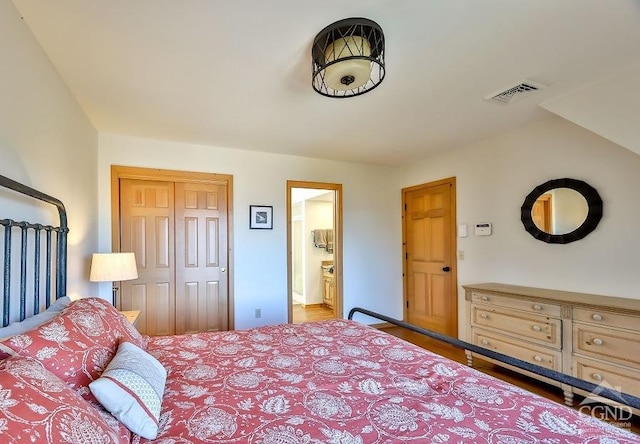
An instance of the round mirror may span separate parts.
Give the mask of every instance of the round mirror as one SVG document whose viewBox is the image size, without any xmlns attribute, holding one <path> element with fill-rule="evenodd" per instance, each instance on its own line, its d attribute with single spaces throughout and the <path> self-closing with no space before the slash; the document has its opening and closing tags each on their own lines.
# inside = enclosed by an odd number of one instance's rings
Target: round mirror
<svg viewBox="0 0 640 444">
<path fill-rule="evenodd" d="M 552 180 L 537 187 L 527 196 L 521 208 L 521 219 L 527 232 L 536 238 L 548 243 L 569 243 L 583 238 L 594 230 L 602 216 L 602 200 L 594 188 L 582 181 L 564 178 Z"/>
<path fill-rule="evenodd" d="M 582 225 L 586 219 L 588 214 L 588 205 L 586 200 L 583 195 L 572 189 L 568 188 L 555 188 L 543 194 L 537 198 L 532 207 L 531 216 L 535 225 L 545 233 L 559 235 L 570 233 Z"/>
</svg>

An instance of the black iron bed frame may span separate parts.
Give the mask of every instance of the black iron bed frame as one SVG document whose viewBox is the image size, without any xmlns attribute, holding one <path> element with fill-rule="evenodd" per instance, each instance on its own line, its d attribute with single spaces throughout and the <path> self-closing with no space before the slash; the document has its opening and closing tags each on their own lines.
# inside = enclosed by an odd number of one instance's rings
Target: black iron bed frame
<svg viewBox="0 0 640 444">
<path fill-rule="evenodd" d="M 464 341 L 419 327 L 397 319 L 359 307 L 354 307 L 349 312 L 348 319 L 352 320 L 355 313 L 360 313 L 444 342 L 454 346 L 507 364 L 585 391 L 589 393 L 596 393 L 600 397 L 609 399 L 635 409 L 640 409 L 640 398 L 629 394 L 622 393 L 601 385 L 596 385 L 584 380 L 521 360 L 516 358 L 483 348 Z"/>
<path fill-rule="evenodd" d="M 31 271 L 33 277 L 33 304 L 32 315 L 38 314 L 41 306 L 40 298 L 41 286 L 41 233 L 45 232 L 45 264 L 44 291 L 46 309 L 50 306 L 52 293 L 51 289 L 55 274 L 56 299 L 66 295 L 67 269 L 67 235 L 68 231 L 66 209 L 60 200 L 1 175 L 0 176 L 0 186 L 40 200 L 55 206 L 59 214 L 59 225 L 55 226 L 8 219 L 0 219 L 0 223 L 4 228 L 3 281 L 3 304 L 2 327 L 7 326 L 11 321 L 10 316 L 12 272 L 12 248 L 15 244 L 20 247 L 19 312 L 19 321 L 24 320 L 27 316 L 27 281 Z M 55 251 L 55 265 L 52 261 L 52 232 L 56 232 Z M 28 248 L 31 242 L 33 246 L 33 262 L 28 265 Z M 20 243 L 13 241 L 13 229 L 20 229 Z M 33 241 L 29 242 L 29 230 L 33 230 Z"/>
<path fill-rule="evenodd" d="M 19 222 L 9 219 L 0 219 L 0 225 L 4 226 L 3 301 L 3 327 L 9 324 L 11 292 L 11 262 L 12 230 L 19 227 L 21 236 L 20 245 L 20 296 L 19 309 L 21 322 L 27 317 L 27 282 L 28 230 L 34 230 L 33 289 L 33 316 L 40 311 L 40 258 L 41 254 L 40 239 L 42 230 L 46 233 L 45 264 L 45 300 L 47 309 L 51 303 L 52 263 L 52 233 L 56 232 L 56 253 L 55 270 L 56 298 L 66 295 L 67 251 L 67 219 L 65 207 L 60 200 L 1 175 L 0 176 L 0 186 L 51 204 L 58 209 L 60 222 L 58 226 L 44 225 L 39 223 Z M 400 320 L 359 307 L 355 307 L 348 313 L 348 319 L 352 320 L 355 313 L 360 313 L 444 342 L 452 345 L 508 364 L 583 390 L 590 393 L 597 391 L 598 395 L 618 402 L 622 401 L 629 407 L 640 409 L 640 397 L 622 393 L 555 371 L 474 345 L 464 341 L 415 326 Z"/>
</svg>

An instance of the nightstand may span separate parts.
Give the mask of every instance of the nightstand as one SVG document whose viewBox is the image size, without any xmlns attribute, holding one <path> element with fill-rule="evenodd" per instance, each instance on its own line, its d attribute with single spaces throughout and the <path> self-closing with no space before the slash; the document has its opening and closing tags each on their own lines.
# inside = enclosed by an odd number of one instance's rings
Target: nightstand
<svg viewBox="0 0 640 444">
<path fill-rule="evenodd" d="M 129 311 L 120 311 L 127 319 L 131 324 L 135 326 L 137 321 L 137 319 L 140 313 L 140 310 L 131 310 Z"/>
</svg>

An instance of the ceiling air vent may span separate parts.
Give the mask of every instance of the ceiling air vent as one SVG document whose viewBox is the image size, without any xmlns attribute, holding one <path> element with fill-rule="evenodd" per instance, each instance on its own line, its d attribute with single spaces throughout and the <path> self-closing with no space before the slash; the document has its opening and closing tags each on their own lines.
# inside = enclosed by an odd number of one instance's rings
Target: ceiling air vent
<svg viewBox="0 0 640 444">
<path fill-rule="evenodd" d="M 543 85 L 528 81 L 524 81 L 524 82 L 509 88 L 501 92 L 485 97 L 485 100 L 504 104 L 508 104 L 521 97 L 530 95 L 543 89 Z"/>
</svg>

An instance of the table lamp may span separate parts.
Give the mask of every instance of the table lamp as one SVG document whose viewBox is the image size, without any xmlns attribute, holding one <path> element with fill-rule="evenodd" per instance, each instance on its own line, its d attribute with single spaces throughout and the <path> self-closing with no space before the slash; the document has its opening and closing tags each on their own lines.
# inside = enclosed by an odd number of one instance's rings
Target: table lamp
<svg viewBox="0 0 640 444">
<path fill-rule="evenodd" d="M 114 283 L 138 278 L 135 256 L 133 252 L 126 253 L 93 253 L 90 275 L 90 281 L 95 282 L 112 282 L 112 303 L 116 307 L 116 297 L 118 288 Z"/>
</svg>

